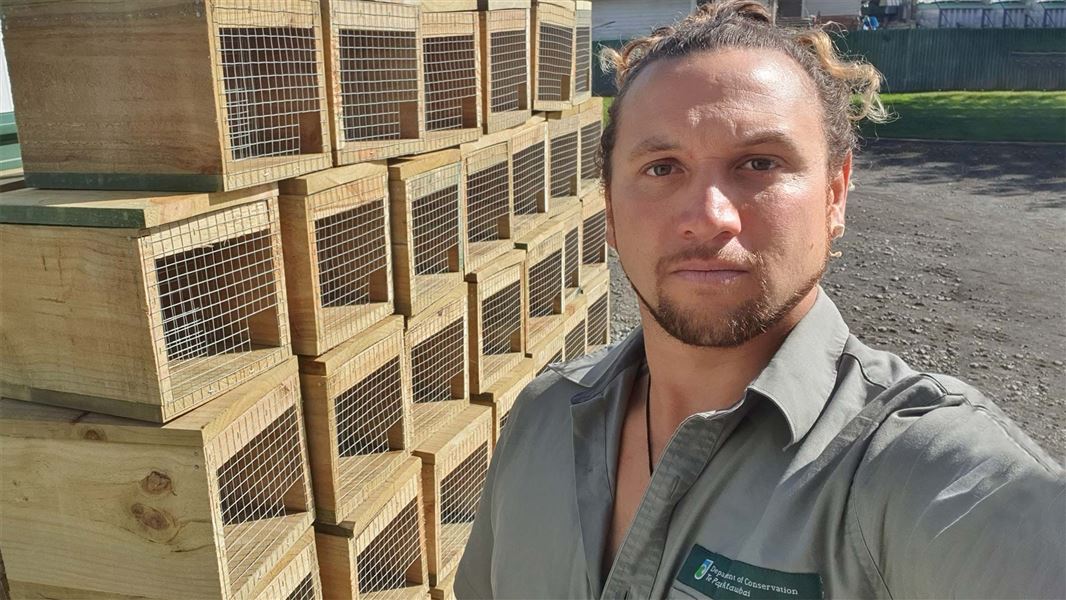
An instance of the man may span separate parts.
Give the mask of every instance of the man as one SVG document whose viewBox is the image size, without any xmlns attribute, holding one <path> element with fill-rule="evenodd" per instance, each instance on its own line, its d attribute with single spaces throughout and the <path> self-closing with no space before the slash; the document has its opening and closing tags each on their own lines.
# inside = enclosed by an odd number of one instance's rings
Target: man
<svg viewBox="0 0 1066 600">
<path fill-rule="evenodd" d="M 894 355 L 868 348 L 851 335 L 832 302 L 817 285 L 831 253 L 831 240 L 842 235 L 857 117 L 881 118 L 876 70 L 838 59 L 824 33 L 778 30 L 758 3 L 727 0 L 706 5 L 682 23 L 630 44 L 615 60 L 620 87 L 601 146 L 611 241 L 639 299 L 643 327 L 603 353 L 555 368 L 533 382 L 520 396 L 494 456 L 478 515 L 454 585 L 459 598 L 753 598 L 1066 597 L 1066 480 L 1062 469 L 975 389 L 947 376 L 916 373 Z"/>
</svg>

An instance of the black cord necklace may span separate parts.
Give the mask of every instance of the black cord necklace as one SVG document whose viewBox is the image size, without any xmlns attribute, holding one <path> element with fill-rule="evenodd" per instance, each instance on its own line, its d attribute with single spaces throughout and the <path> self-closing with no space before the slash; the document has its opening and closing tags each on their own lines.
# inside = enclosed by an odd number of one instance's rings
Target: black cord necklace
<svg viewBox="0 0 1066 600">
<path fill-rule="evenodd" d="M 649 372 L 647 379 L 648 382 L 645 399 L 646 425 L 646 435 L 648 458 L 649 477 L 653 476 L 654 466 L 652 439 L 652 430 L 650 420 L 651 415 L 650 406 L 650 399 L 651 381 Z"/>
</svg>

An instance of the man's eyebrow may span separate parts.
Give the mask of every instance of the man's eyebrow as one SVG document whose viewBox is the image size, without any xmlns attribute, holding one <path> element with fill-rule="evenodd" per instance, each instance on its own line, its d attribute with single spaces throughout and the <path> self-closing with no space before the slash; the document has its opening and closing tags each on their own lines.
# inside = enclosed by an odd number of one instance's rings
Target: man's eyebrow
<svg viewBox="0 0 1066 600">
<path fill-rule="evenodd" d="M 630 153 L 630 157 L 635 158 L 648 154 L 659 152 L 670 151 L 679 149 L 680 145 L 668 139 L 660 137 L 653 137 L 645 139 L 638 143 Z"/>
<path fill-rule="evenodd" d="M 784 131 L 779 129 L 772 129 L 770 130 L 759 130 L 740 136 L 737 145 L 741 147 L 751 147 L 766 144 L 778 144 L 786 146 L 789 150 L 798 151 L 798 146 L 794 139 Z"/>
</svg>

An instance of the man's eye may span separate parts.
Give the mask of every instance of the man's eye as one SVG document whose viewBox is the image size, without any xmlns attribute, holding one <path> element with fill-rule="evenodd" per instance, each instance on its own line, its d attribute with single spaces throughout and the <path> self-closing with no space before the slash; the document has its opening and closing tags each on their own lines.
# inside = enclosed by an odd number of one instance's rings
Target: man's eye
<svg viewBox="0 0 1066 600">
<path fill-rule="evenodd" d="M 670 164 L 654 164 L 645 171 L 645 174 L 655 177 L 661 177 L 669 175 L 673 172 L 674 166 Z"/>
<path fill-rule="evenodd" d="M 767 171 L 777 166 L 777 162 L 770 158 L 756 158 L 747 161 L 745 164 L 750 166 L 751 170 L 762 171 Z"/>
</svg>

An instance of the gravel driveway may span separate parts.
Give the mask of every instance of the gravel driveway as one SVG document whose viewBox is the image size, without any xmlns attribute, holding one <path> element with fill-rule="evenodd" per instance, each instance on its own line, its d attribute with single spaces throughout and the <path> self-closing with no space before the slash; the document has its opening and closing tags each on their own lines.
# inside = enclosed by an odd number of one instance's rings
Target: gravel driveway
<svg viewBox="0 0 1066 600">
<path fill-rule="evenodd" d="M 832 260 L 823 284 L 855 334 L 868 345 L 894 351 L 917 369 L 953 374 L 975 385 L 1007 412 L 1028 434 L 1061 463 L 1066 463 L 1066 268 L 1066 146 L 1005 144 L 964 144 L 881 140 L 867 143 L 856 160 L 853 191 L 849 195 L 846 236 L 836 245 L 844 256 Z M 639 322 L 635 297 L 612 252 L 612 340 L 617 340 Z"/>
</svg>

